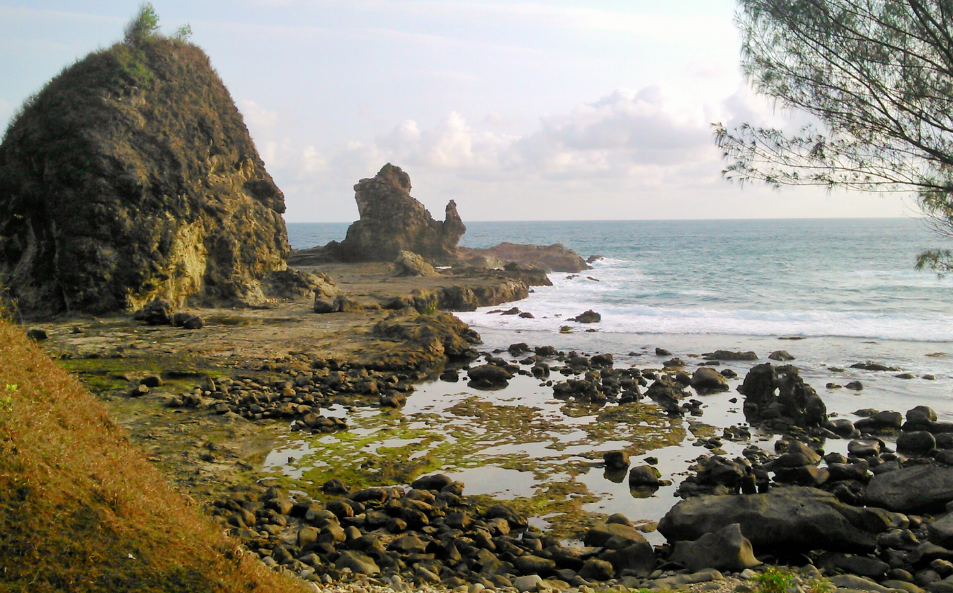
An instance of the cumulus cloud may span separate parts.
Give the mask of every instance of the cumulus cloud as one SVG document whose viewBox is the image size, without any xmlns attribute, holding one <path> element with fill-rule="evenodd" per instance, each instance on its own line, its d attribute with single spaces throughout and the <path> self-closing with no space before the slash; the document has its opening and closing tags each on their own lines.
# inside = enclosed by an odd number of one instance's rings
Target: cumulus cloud
<svg viewBox="0 0 953 593">
<path fill-rule="evenodd" d="M 321 196 L 334 196 L 336 208 L 319 210 L 325 217 L 331 211 L 338 220 L 353 218 L 350 189 L 357 180 L 373 175 L 386 162 L 396 163 L 412 173 L 416 196 L 432 208 L 440 208 L 451 196 L 474 219 L 539 216 L 541 205 L 546 218 L 577 216 L 580 198 L 590 205 L 586 218 L 603 209 L 603 218 L 615 215 L 619 204 L 625 204 L 630 218 L 651 213 L 632 205 L 649 200 L 655 217 L 664 215 L 668 207 L 696 209 L 715 207 L 704 204 L 703 194 L 736 192 L 720 178 L 721 157 L 711 138 L 711 122 L 722 122 L 731 128 L 745 121 L 767 125 L 785 121 L 786 115 L 744 87 L 724 99 L 706 104 L 662 86 L 651 86 L 636 91 L 620 89 L 568 111 L 539 118 L 535 130 L 519 135 L 498 132 L 487 119 L 474 126 L 461 113 L 451 112 L 430 126 L 409 119 L 372 139 L 320 150 L 312 145 L 298 147 L 286 139 L 267 137 L 263 149 L 268 167 L 287 193 L 290 213 L 308 210 Z M 272 133 L 278 117 L 254 103 L 245 102 L 250 127 Z M 701 207 L 687 206 L 686 196 L 696 195 Z M 512 199 L 516 196 L 530 196 L 532 201 Z M 301 217 L 315 221 L 314 214 Z"/>
</svg>

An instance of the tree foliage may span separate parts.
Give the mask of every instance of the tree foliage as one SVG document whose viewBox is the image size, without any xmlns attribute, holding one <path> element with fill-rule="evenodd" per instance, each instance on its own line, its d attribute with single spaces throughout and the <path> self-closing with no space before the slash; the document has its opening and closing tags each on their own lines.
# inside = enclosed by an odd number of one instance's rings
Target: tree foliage
<svg viewBox="0 0 953 593">
<path fill-rule="evenodd" d="M 155 9 L 152 4 L 147 2 L 140 5 L 137 15 L 128 23 L 125 29 L 125 35 L 124 40 L 128 45 L 135 46 L 139 46 L 156 36 L 160 30 L 159 17 Z"/>
<path fill-rule="evenodd" d="M 807 126 L 792 136 L 776 129 L 744 125 L 730 131 L 720 124 L 714 126 L 716 144 L 723 150 L 727 164 L 724 175 L 731 180 L 764 182 L 772 186 L 809 185 L 877 192 L 912 192 L 937 232 L 953 237 L 953 0 L 740 0 L 736 22 L 742 34 L 742 69 L 759 93 L 775 99 L 781 107 L 805 111 L 819 120 L 820 126 Z M 949 250 L 933 250 L 920 255 L 917 266 L 943 273 L 951 270 L 953 255 Z"/>
</svg>

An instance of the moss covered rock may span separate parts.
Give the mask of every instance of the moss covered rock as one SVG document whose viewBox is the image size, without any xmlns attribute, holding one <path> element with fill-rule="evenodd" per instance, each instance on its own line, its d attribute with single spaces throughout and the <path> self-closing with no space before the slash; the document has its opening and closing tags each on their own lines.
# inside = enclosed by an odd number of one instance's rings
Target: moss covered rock
<svg viewBox="0 0 953 593">
<path fill-rule="evenodd" d="M 64 70 L 24 105 L 5 133 L 0 154 L 0 276 L 21 310 L 39 314 L 67 311 L 99 312 L 138 308 L 158 297 L 173 303 L 255 303 L 264 299 L 260 281 L 270 273 L 285 269 L 289 247 L 283 219 L 284 197 L 265 169 L 242 118 L 229 93 L 201 49 L 186 42 L 157 37 L 132 45 L 121 43 L 93 53 Z"/>
</svg>

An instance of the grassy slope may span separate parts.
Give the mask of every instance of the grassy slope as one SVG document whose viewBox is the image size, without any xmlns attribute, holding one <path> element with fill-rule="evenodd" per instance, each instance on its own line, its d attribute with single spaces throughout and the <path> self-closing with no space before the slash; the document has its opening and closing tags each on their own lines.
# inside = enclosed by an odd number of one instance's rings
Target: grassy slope
<svg viewBox="0 0 953 593">
<path fill-rule="evenodd" d="M 243 559 L 236 545 L 168 483 L 128 441 L 124 430 L 110 420 L 103 405 L 24 336 L 21 328 L 0 320 L 0 576 L 0 591 L 110 591 L 164 592 L 251 591 L 302 592 L 303 587 L 265 569 L 259 563 Z"/>
</svg>

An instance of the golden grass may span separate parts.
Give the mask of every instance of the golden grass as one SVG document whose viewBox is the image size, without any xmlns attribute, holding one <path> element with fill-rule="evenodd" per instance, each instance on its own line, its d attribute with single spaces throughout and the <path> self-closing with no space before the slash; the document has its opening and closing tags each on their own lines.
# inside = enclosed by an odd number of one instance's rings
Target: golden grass
<svg viewBox="0 0 953 593">
<path fill-rule="evenodd" d="M 110 420 L 103 405 L 24 336 L 22 328 L 0 319 L 0 591 L 141 592 L 272 591 L 281 593 L 305 591 L 304 585 L 271 572 L 261 564 L 243 557 L 237 543 L 229 538 L 172 486 L 130 443 L 124 430 Z"/>
</svg>

